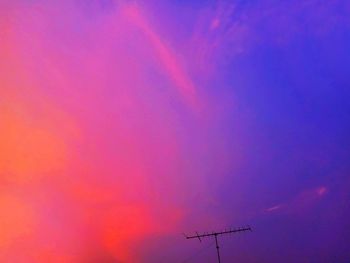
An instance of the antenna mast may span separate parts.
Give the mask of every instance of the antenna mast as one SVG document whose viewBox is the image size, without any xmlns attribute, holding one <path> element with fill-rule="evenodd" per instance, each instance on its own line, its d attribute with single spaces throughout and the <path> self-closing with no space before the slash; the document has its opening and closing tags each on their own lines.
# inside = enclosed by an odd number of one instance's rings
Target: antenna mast
<svg viewBox="0 0 350 263">
<path fill-rule="evenodd" d="M 220 235 L 233 233 L 249 231 L 252 231 L 251 227 L 249 226 L 245 227 L 241 227 L 234 229 L 224 230 L 226 231 L 215 232 L 209 233 L 207 232 L 200 234 L 197 232 L 196 231 L 196 235 L 190 236 L 185 235 L 186 239 L 188 239 L 197 238 L 201 243 L 201 238 L 208 237 L 214 237 L 215 239 L 216 246 L 218 259 L 218 262 L 221 263 L 218 241 L 218 236 Z"/>
</svg>

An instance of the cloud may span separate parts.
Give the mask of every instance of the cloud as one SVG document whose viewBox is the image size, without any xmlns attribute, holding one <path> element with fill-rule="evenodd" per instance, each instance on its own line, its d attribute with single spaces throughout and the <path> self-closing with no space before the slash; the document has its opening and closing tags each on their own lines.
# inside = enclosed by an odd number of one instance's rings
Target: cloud
<svg viewBox="0 0 350 263">
<path fill-rule="evenodd" d="M 275 205 L 264 210 L 267 213 L 278 213 L 297 214 L 305 212 L 310 209 L 324 198 L 328 191 L 327 187 L 323 186 L 303 191 L 296 196 L 290 201 L 288 202 Z"/>
<path fill-rule="evenodd" d="M 174 51 L 171 50 L 156 32 L 152 29 L 150 25 L 142 14 L 139 7 L 135 4 L 128 4 L 123 9 L 123 13 L 131 23 L 135 25 L 140 28 L 147 38 L 151 43 L 165 70 L 178 89 L 185 102 L 189 103 L 190 106 L 196 108 L 197 106 L 196 89 L 192 81 L 189 76 L 184 70 L 176 56 Z"/>
<path fill-rule="evenodd" d="M 301 36 L 318 37 L 322 37 L 342 26 L 349 28 L 350 24 L 349 16 L 350 12 L 349 4 L 344 0 L 332 1 L 306 0 L 295 3 L 295 1 L 278 1 L 270 0 L 266 1 L 247 2 L 217 1 L 215 5 L 206 6 L 201 10 L 197 24 L 193 31 L 193 35 L 190 47 L 191 52 L 194 56 L 195 67 L 204 71 L 209 74 L 215 69 L 215 65 L 228 62 L 235 57 L 249 53 L 266 44 L 277 47 L 282 47 L 287 45 L 296 39 Z"/>
</svg>

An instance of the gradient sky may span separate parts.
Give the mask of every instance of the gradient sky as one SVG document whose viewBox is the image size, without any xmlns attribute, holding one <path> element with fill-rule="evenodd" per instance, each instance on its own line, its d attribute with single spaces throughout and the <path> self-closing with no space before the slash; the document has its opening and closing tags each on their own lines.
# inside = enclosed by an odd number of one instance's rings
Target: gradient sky
<svg viewBox="0 0 350 263">
<path fill-rule="evenodd" d="M 17 263 L 51 262 L 56 263 L 106 263 L 110 262 L 139 263 L 217 262 L 213 240 L 186 240 L 181 234 L 217 230 L 250 224 L 254 231 L 220 238 L 223 262 L 288 262 L 292 263 L 333 262 L 350 262 L 350 61 L 350 2 L 345 0 L 261 0 L 135 0 L 0 0 L 0 262 Z"/>
</svg>

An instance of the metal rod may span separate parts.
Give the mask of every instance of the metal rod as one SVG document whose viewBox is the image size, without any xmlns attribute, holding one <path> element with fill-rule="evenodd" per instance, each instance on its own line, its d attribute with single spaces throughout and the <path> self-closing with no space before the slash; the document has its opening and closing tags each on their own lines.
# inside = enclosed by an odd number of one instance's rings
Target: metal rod
<svg viewBox="0 0 350 263">
<path fill-rule="evenodd" d="M 218 259 L 218 262 L 221 263 L 220 257 L 219 248 L 217 237 L 217 235 L 215 235 L 216 246 Z"/>
<path fill-rule="evenodd" d="M 214 232 L 210 233 L 205 232 L 202 234 L 198 234 L 200 233 L 196 232 L 196 235 L 190 236 L 185 235 L 186 239 L 188 239 L 197 238 L 200 242 L 202 237 L 213 237 L 215 238 L 217 253 L 218 258 L 218 262 L 221 263 L 220 253 L 219 251 L 218 236 L 220 235 L 232 233 L 248 231 L 252 231 L 251 227 L 249 226 L 245 227 L 242 227 L 234 229 L 227 230 L 218 232 Z"/>
</svg>

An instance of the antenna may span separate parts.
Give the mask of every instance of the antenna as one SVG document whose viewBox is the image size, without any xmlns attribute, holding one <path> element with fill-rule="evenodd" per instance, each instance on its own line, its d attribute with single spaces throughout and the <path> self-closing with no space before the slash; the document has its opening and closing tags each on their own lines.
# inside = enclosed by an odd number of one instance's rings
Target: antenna
<svg viewBox="0 0 350 263">
<path fill-rule="evenodd" d="M 240 232 L 251 231 L 252 231 L 251 227 L 249 226 L 245 226 L 247 227 L 241 227 L 233 229 L 226 230 L 218 232 L 214 232 L 214 231 L 211 233 L 203 232 L 205 233 L 200 234 L 197 232 L 196 231 L 196 235 L 190 236 L 185 235 L 185 238 L 188 239 L 197 238 L 201 243 L 201 238 L 208 237 L 214 237 L 215 239 L 216 246 L 218 259 L 218 262 L 221 263 L 220 255 L 219 251 L 218 238 L 219 235 L 227 234 Z"/>
</svg>

